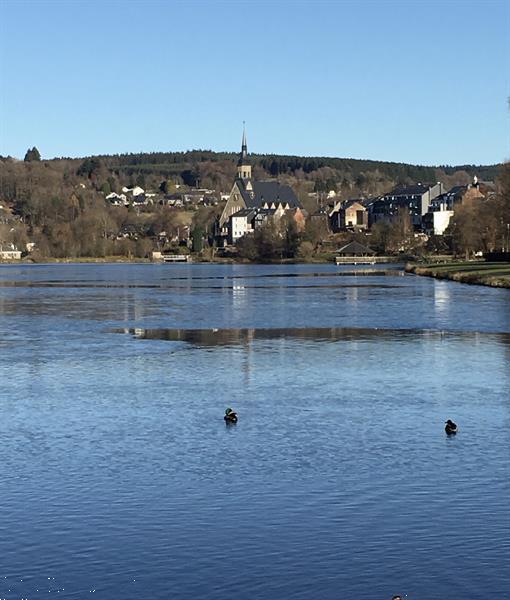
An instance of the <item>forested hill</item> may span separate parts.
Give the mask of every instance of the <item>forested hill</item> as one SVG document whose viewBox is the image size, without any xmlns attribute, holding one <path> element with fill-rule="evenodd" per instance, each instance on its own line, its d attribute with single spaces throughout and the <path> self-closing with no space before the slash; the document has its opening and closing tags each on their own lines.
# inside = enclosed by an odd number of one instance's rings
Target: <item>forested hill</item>
<svg viewBox="0 0 510 600">
<path fill-rule="evenodd" d="M 479 179 L 492 181 L 496 178 L 499 165 L 462 165 L 458 166 L 444 165 L 435 167 L 392 162 L 347 158 L 294 156 L 290 155 L 258 154 L 249 154 L 252 164 L 261 168 L 274 178 L 284 174 L 293 175 L 300 170 L 307 175 L 325 167 L 341 173 L 346 173 L 356 178 L 363 173 L 377 171 L 386 179 L 403 183 L 407 180 L 429 182 L 435 181 L 437 170 L 443 171 L 446 175 L 451 175 L 458 171 L 463 171 L 472 176 L 477 175 Z M 161 152 L 100 155 L 78 159 L 56 158 L 51 161 L 68 160 L 83 160 L 87 158 L 95 158 L 101 160 L 107 168 L 121 172 L 137 172 L 165 176 L 179 176 L 182 171 L 201 163 L 211 162 L 216 163 L 228 162 L 235 163 L 239 154 L 230 152 L 214 152 L 210 150 L 193 150 L 184 152 Z"/>
</svg>

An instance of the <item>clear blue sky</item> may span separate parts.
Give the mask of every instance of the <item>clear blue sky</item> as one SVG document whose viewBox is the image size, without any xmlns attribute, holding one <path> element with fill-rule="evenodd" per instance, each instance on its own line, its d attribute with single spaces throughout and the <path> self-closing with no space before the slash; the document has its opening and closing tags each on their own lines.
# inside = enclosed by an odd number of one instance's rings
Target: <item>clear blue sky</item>
<svg viewBox="0 0 510 600">
<path fill-rule="evenodd" d="M 510 158 L 510 2 L 496 0 L 389 1 L 213 1 L 45 1 L 0 0 L 0 154 L 23 158 L 26 148 L 36 145 L 44 158 L 123 152 L 205 149 L 238 151 L 243 123 L 246 119 L 250 152 L 366 158 L 423 164 L 489 164 Z"/>
</svg>

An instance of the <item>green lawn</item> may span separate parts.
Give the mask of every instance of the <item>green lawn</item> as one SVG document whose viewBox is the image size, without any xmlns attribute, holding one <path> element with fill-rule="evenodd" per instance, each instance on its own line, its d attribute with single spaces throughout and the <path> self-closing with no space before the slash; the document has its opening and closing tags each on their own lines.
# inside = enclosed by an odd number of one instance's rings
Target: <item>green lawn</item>
<svg viewBox="0 0 510 600">
<path fill-rule="evenodd" d="M 506 262 L 490 263 L 479 261 L 473 262 L 460 262 L 444 264 L 434 264 L 416 265 L 410 266 L 407 270 L 416 274 L 454 280 L 455 281 L 466 283 L 479 284 L 510 288 L 510 263 Z"/>
</svg>

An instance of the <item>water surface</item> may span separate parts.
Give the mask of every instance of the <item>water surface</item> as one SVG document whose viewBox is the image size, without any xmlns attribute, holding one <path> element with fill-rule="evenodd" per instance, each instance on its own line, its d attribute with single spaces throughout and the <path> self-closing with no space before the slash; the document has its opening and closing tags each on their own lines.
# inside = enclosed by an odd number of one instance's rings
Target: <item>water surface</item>
<svg viewBox="0 0 510 600">
<path fill-rule="evenodd" d="M 64 597 L 213 599 L 336 598 L 385 599 L 399 592 L 412 599 L 505 597 L 510 586 L 510 467 L 510 292 L 404 275 L 400 269 L 326 266 L 87 265 L 0 266 L 0 598 Z M 226 427 L 221 416 L 227 406 L 233 406 L 240 416 L 237 426 Z M 442 428 L 447 417 L 459 423 L 459 435 L 449 439 Z"/>
</svg>

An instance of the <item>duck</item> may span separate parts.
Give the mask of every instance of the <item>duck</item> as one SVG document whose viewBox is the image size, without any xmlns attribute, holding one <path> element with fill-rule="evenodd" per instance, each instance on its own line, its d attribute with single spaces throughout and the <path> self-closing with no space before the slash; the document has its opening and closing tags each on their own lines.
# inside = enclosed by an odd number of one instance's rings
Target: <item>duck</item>
<svg viewBox="0 0 510 600">
<path fill-rule="evenodd" d="M 445 423 L 445 431 L 447 435 L 457 434 L 457 425 L 452 420 L 448 419 Z"/>
<path fill-rule="evenodd" d="M 227 408 L 225 412 L 224 419 L 226 423 L 237 423 L 238 417 L 237 418 L 237 413 L 232 410 L 231 408 Z"/>
</svg>

